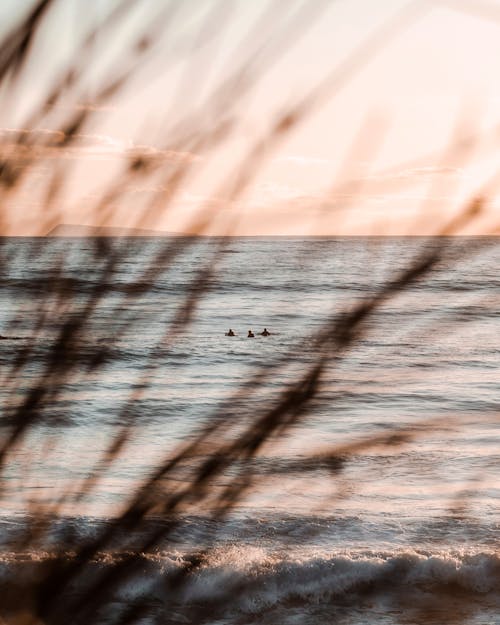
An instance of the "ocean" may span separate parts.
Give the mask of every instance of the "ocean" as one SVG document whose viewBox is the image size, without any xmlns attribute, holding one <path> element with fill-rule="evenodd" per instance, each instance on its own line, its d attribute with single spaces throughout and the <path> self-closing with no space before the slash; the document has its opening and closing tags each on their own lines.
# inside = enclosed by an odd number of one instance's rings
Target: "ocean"
<svg viewBox="0 0 500 625">
<path fill-rule="evenodd" d="M 2 472 L 0 486 L 0 613 L 5 619 L 19 610 L 37 614 L 41 622 L 105 623 L 340 623 L 345 624 L 500 623 L 499 409 L 500 395 L 500 245 L 495 238 L 374 237 L 370 238 L 172 238 L 4 238 L 1 243 L 2 267 L 0 326 Z"/>
</svg>

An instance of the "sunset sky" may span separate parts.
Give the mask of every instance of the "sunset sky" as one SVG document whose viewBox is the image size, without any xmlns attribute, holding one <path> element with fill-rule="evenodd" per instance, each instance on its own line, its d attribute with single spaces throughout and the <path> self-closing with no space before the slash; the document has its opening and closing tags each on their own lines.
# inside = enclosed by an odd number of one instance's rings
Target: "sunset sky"
<svg viewBox="0 0 500 625">
<path fill-rule="evenodd" d="M 498 61 L 500 57 L 500 2 L 486 0 L 462 1 L 352 0 L 295 2 L 228 0 L 179 3 L 167 20 L 168 2 L 140 2 L 125 18 L 102 30 L 87 50 L 81 46 L 90 25 L 102 22 L 118 2 L 106 1 L 60 0 L 50 9 L 20 79 L 2 82 L 1 135 L 3 157 L 21 163 L 28 157 L 36 157 L 21 182 L 2 197 L 3 234 L 42 234 L 58 223 L 146 227 L 164 231 L 251 234 L 434 234 L 475 195 L 486 196 L 484 212 L 465 232 L 493 233 L 499 228 L 496 172 L 500 135 Z M 29 120 L 64 67 L 76 57 L 83 79 L 61 95 L 51 114 L 30 125 Z M 258 79 L 249 86 L 239 81 L 222 104 L 210 98 L 245 58 L 254 62 Z M 2 35 L 33 5 L 29 1 L 3 0 L 0 10 Z M 132 63 L 136 64 L 126 85 L 109 98 L 98 98 L 100 88 Z M 65 145 L 61 131 L 70 117 L 85 109 L 89 114 L 72 142 Z M 271 139 L 273 123 L 301 102 L 307 103 L 290 128 Z M 164 168 L 128 177 L 127 165 L 140 153 Z M 197 140 L 227 118 L 233 124 L 219 144 Z M 146 32 L 155 43 L 141 58 L 136 58 L 129 47 Z M 106 201 L 106 189 L 121 175 L 120 196 Z M 65 184 L 52 196 L 46 191 L 60 170 Z M 172 182 L 178 169 L 188 174 L 177 188 Z M 144 206 L 155 200 L 154 209 L 144 221 Z M 246 158 L 258 145 L 258 159 Z M 17 145 L 23 135 L 29 145 Z"/>
</svg>

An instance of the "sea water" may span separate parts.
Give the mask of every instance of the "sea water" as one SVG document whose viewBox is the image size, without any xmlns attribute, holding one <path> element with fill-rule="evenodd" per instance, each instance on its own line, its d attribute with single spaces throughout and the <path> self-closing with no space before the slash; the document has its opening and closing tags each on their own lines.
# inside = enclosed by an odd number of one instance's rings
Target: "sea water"
<svg viewBox="0 0 500 625">
<path fill-rule="evenodd" d="M 37 563 L 66 548 L 103 530 L 157 466 L 223 412 L 226 422 L 222 436 L 242 428 L 279 401 L 288 388 L 324 357 L 321 380 L 304 413 L 251 460 L 253 484 L 222 519 L 215 520 L 209 506 L 186 511 L 179 526 L 143 556 L 143 573 L 113 592 L 111 606 L 151 598 L 150 622 L 166 613 L 170 622 L 205 623 L 393 623 L 446 622 L 500 623 L 499 416 L 500 310 L 500 244 L 487 238 L 427 239 L 420 238 L 48 239 L 18 239 L 2 240 L 3 267 L 0 314 L 2 386 L 2 440 L 12 433 L 18 409 L 34 387 L 50 388 L 32 425 L 12 447 L 4 463 L 1 489 L 2 582 L 16 577 L 20 561 Z M 85 498 L 75 496 L 125 423 L 131 435 L 121 452 Z M 161 581 L 209 543 L 208 556 L 172 600 Z M 61 332 L 84 319 L 82 327 L 73 337 L 71 361 L 53 378 L 47 373 Z M 326 341 L 350 312 L 377 301 L 347 345 Z M 16 538 L 33 529 L 54 509 L 58 512 L 42 542 L 19 548 Z M 340 464 L 334 469 L 290 470 L 318 452 L 338 454 Z M 135 550 L 144 531 L 163 520 L 152 515 L 137 532 L 122 537 L 121 549 Z M 413 281 L 396 282 L 407 269 L 431 255 L 436 261 Z M 100 554 L 91 567 L 101 570 L 121 555 Z M 94 353 L 106 354 L 102 362 L 92 365 Z M 101 622 L 113 622 L 112 606 Z M 231 327 L 237 336 L 224 336 Z M 265 326 L 272 335 L 260 336 Z"/>
</svg>

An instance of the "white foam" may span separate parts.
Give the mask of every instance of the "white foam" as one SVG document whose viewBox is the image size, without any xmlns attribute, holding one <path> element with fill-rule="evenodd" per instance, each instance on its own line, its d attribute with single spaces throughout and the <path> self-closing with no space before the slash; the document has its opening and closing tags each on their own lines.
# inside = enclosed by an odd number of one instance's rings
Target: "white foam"
<svg viewBox="0 0 500 625">
<path fill-rule="evenodd" d="M 247 553 L 239 550 L 226 552 L 225 557 L 219 553 L 194 575 L 184 594 L 184 600 L 189 603 L 217 600 L 225 595 L 236 596 L 232 590 L 244 589 L 239 598 L 239 607 L 245 611 L 261 610 L 291 599 L 315 603 L 338 597 L 346 598 L 367 591 L 383 594 L 405 593 L 410 590 L 438 594 L 448 587 L 457 588 L 466 593 L 480 595 L 500 593 L 500 557 L 493 553 L 482 553 L 461 556 L 443 553 L 430 555 L 413 552 L 405 552 L 389 554 L 349 554 L 303 559 L 291 559 L 273 558 L 264 554 L 259 558 L 257 549 Z"/>
<path fill-rule="evenodd" d="M 201 567 L 188 574 L 182 587 L 177 588 L 173 597 L 166 582 L 169 574 L 181 570 L 184 560 L 178 553 L 141 554 L 145 563 L 122 583 L 113 594 L 113 599 L 128 601 L 141 597 L 149 597 L 170 606 L 172 601 L 187 605 L 220 604 L 229 611 L 253 614 L 285 604 L 291 600 L 307 606 L 340 599 L 344 603 L 352 600 L 353 605 L 368 591 L 372 597 L 397 599 L 410 595 L 432 596 L 437 600 L 451 590 L 479 602 L 486 599 L 500 602 L 500 555 L 494 552 L 463 553 L 447 552 L 426 553 L 413 551 L 373 552 L 351 552 L 319 555 L 299 558 L 283 554 L 270 553 L 258 547 L 232 546 L 215 549 Z M 10 553 L 0 559 L 0 579 L 37 579 L 36 572 L 43 563 L 52 557 L 50 553 L 16 554 Z M 85 585 L 94 583 L 99 571 L 103 572 L 122 558 L 118 555 L 104 554 L 88 565 L 90 569 L 71 585 L 73 590 L 85 591 Z"/>
</svg>

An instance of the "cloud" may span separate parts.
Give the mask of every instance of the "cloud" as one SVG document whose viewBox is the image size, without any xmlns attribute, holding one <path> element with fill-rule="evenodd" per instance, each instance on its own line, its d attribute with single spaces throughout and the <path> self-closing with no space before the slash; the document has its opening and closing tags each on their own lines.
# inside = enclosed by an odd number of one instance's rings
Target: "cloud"
<svg viewBox="0 0 500 625">
<path fill-rule="evenodd" d="M 166 162 L 178 163 L 179 162 L 192 162 L 201 160 L 200 156 L 188 151 L 170 150 L 160 149 L 150 145 L 139 145 L 133 145 L 129 149 L 126 155 L 130 157 L 139 156 L 151 159 L 159 159 Z"/>
<path fill-rule="evenodd" d="M 256 204 L 262 204 L 266 205 L 270 203 L 279 202 L 288 202 L 300 197 L 304 196 L 304 190 L 284 184 L 280 184 L 272 182 L 266 182 L 253 186 L 247 196 L 248 202 Z"/>
<path fill-rule="evenodd" d="M 167 189 L 167 187 L 159 185 L 128 185 L 126 188 L 128 193 L 133 194 L 142 194 L 146 193 L 157 194 L 165 192 Z"/>
<path fill-rule="evenodd" d="M 82 102 L 84 103 L 79 103 L 74 106 L 74 110 L 82 111 L 97 112 L 115 112 L 118 108 L 115 106 L 98 104 L 90 102 Z"/>
<path fill-rule="evenodd" d="M 318 166 L 330 166 L 333 164 L 333 160 L 317 157 L 310 157 L 295 155 L 290 155 L 286 156 L 275 158 L 275 162 L 280 163 L 288 163 L 303 167 Z"/>
<path fill-rule="evenodd" d="M 412 168 L 409 173 L 413 175 L 433 176 L 434 175 L 449 175 L 447 174 L 455 175 L 460 173 L 463 171 L 459 168 L 440 166 L 427 166 L 425 167 Z"/>
<path fill-rule="evenodd" d="M 201 159 L 198 155 L 185 151 L 167 150 L 148 145 L 136 144 L 131 140 L 124 140 L 109 135 L 96 133 L 78 133 L 70 136 L 71 140 L 67 142 L 68 136 L 63 131 L 48 129 L 24 129 L 2 128 L 0 132 L 0 144 L 7 157 L 14 160 L 19 159 L 53 159 L 68 158 L 75 159 L 88 156 L 105 157 L 124 157 L 129 159 L 140 158 L 172 163 L 191 162 Z"/>
<path fill-rule="evenodd" d="M 364 178 L 368 181 L 379 181 L 412 180 L 419 181 L 432 178 L 439 176 L 459 176 L 463 174 L 463 169 L 449 166 L 435 166 L 431 165 L 429 166 L 411 167 L 398 170 L 393 170 L 379 173 L 367 174 Z"/>
<path fill-rule="evenodd" d="M 27 144 L 42 144 L 49 147 L 61 145 L 65 138 L 65 133 L 61 131 L 46 129 L 29 130 L 25 129 L 0 128 L 0 142 L 3 147 L 10 146 L 17 146 Z"/>
</svg>

